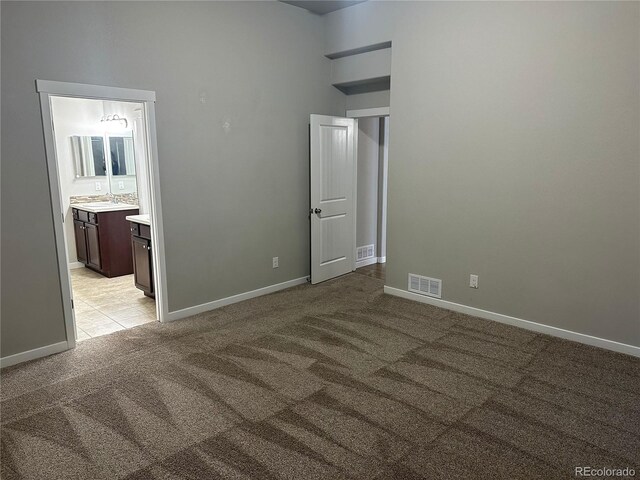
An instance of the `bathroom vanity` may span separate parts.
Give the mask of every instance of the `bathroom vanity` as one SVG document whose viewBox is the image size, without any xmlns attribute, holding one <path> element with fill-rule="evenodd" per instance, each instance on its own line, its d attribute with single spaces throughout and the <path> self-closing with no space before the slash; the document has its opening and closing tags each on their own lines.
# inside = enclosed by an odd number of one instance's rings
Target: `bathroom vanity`
<svg viewBox="0 0 640 480">
<path fill-rule="evenodd" d="M 109 278 L 133 273 L 133 263 L 130 245 L 129 226 L 125 216 L 139 213 L 138 206 L 105 202 L 92 203 L 71 205 L 74 225 L 77 259 L 87 267 Z"/>
<path fill-rule="evenodd" d="M 150 215 L 145 214 L 141 215 L 130 215 L 125 218 L 130 222 L 131 242 L 131 249 L 133 258 L 134 274 L 134 282 L 136 287 L 141 290 L 146 296 L 154 298 L 155 296 L 154 288 L 153 265 L 152 247 L 151 240 L 151 230 Z"/>
</svg>

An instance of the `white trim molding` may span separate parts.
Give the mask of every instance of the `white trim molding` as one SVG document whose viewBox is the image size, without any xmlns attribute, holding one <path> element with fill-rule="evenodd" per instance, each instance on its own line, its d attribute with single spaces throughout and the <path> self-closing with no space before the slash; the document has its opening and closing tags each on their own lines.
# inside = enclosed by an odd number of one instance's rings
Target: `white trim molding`
<svg viewBox="0 0 640 480">
<path fill-rule="evenodd" d="M 79 269 L 85 267 L 85 265 L 81 262 L 70 262 L 68 265 L 70 270 L 75 269 Z"/>
<path fill-rule="evenodd" d="M 63 224 L 64 220 L 64 211 L 62 207 L 62 200 L 57 158 L 54 135 L 50 95 L 40 91 L 39 96 L 43 129 L 45 152 L 49 182 L 49 191 L 52 208 L 55 244 L 57 255 L 58 272 L 60 281 L 66 340 L 65 344 L 67 349 L 75 348 L 76 342 L 75 316 L 72 306 L 72 291 L 68 255 Z M 38 348 L 28 352 L 36 354 L 42 350 Z M 41 355 L 48 355 L 47 346 Z"/>
<path fill-rule="evenodd" d="M 522 328 L 528 330 L 601 348 L 638 357 L 640 357 L 640 347 L 588 335 L 534 322 L 514 317 L 444 300 L 425 296 L 400 289 L 392 287 L 384 286 L 384 292 L 388 294 L 415 301 L 474 316 Z"/>
<path fill-rule="evenodd" d="M 390 107 L 378 107 L 376 108 L 372 108 L 349 110 L 346 111 L 346 117 L 353 118 L 378 117 L 390 116 Z"/>
<path fill-rule="evenodd" d="M 366 266 L 374 264 L 381 264 L 386 263 L 386 256 L 381 256 L 383 257 L 374 257 L 357 262 L 356 263 L 356 268 L 360 268 Z"/>
<path fill-rule="evenodd" d="M 54 232 L 61 291 L 66 338 L 63 349 L 60 344 L 35 349 L 16 356 L 16 362 L 24 361 L 76 347 L 75 315 L 72 306 L 72 290 L 69 269 L 73 267 L 68 260 L 63 223 L 61 190 L 58 169 L 58 162 L 55 144 L 51 103 L 51 96 L 61 96 L 135 102 L 143 105 L 145 114 L 147 153 L 146 166 L 149 172 L 150 207 L 152 220 L 151 234 L 153 249 L 154 277 L 156 297 L 156 309 L 158 320 L 164 321 L 168 310 L 166 278 L 166 264 L 164 258 L 164 242 L 158 166 L 159 165 L 155 119 L 155 92 L 142 90 L 105 86 L 42 80 L 36 81 L 36 90 L 39 96 L 44 137 L 45 152 L 49 181 L 49 190 L 52 208 Z"/>
<path fill-rule="evenodd" d="M 53 81 L 38 79 L 36 81 L 36 91 L 39 93 L 45 93 L 50 95 L 69 96 L 87 98 L 93 98 L 111 100 L 117 100 L 141 102 L 156 102 L 156 95 L 154 91 L 139 90 L 135 89 L 77 83 Z"/>
<path fill-rule="evenodd" d="M 367 259 L 356 262 L 356 268 L 360 268 L 366 266 L 374 264 L 379 263 L 379 261 L 378 257 L 372 257 Z"/>
<path fill-rule="evenodd" d="M 2 368 L 43 357 L 62 352 L 69 349 L 67 340 L 54 344 L 30 350 L 5 357 L 0 358 L 0 368 Z"/>
<path fill-rule="evenodd" d="M 206 303 L 174 311 L 168 313 L 167 320 L 172 321 L 189 317 L 201 313 L 217 309 L 225 306 L 272 293 L 309 282 L 309 277 L 306 276 L 257 289 Z"/>
</svg>

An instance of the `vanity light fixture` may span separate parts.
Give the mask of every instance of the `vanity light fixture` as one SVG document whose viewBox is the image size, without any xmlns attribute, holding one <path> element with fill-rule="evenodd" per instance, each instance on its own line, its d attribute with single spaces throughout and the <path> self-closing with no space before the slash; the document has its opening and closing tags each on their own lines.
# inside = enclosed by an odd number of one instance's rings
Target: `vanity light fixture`
<svg viewBox="0 0 640 480">
<path fill-rule="evenodd" d="M 124 129 L 128 127 L 128 122 L 126 118 L 122 117 L 121 118 L 118 114 L 114 114 L 112 115 L 108 115 L 104 116 L 101 118 L 101 122 L 110 122 L 114 121 L 122 123 L 124 125 Z"/>
</svg>

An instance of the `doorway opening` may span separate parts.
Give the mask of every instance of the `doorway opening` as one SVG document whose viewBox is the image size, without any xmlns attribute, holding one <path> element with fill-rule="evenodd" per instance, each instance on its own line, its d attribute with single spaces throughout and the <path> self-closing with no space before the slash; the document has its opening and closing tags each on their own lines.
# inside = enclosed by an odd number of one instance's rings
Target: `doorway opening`
<svg viewBox="0 0 640 480">
<path fill-rule="evenodd" d="M 311 283 L 316 284 L 355 271 L 359 268 L 368 268 L 359 272 L 384 280 L 384 264 L 386 260 L 387 194 L 389 127 L 389 107 L 347 111 L 347 117 L 339 117 L 311 114 L 310 119 L 310 203 L 309 207 L 310 231 Z"/>
<path fill-rule="evenodd" d="M 369 116 L 358 118 L 356 168 L 357 173 L 356 190 L 356 241 L 355 264 L 357 272 L 365 275 L 384 280 L 386 259 L 387 217 L 387 195 L 389 116 Z"/>
<path fill-rule="evenodd" d="M 77 342 L 166 318 L 166 295 L 158 179 L 153 92 L 57 82 L 37 81 L 37 89 L 40 94 L 58 257 L 68 348 L 73 348 Z"/>
<path fill-rule="evenodd" d="M 153 288 L 140 289 L 140 285 L 153 285 L 149 278 L 150 270 L 136 265 L 132 247 L 133 218 L 140 224 L 149 224 L 149 201 L 146 166 L 145 129 L 142 120 L 142 104 L 138 103 L 57 96 L 51 96 L 51 106 L 60 189 L 64 219 L 64 232 L 74 303 L 77 342 L 157 320 Z"/>
</svg>

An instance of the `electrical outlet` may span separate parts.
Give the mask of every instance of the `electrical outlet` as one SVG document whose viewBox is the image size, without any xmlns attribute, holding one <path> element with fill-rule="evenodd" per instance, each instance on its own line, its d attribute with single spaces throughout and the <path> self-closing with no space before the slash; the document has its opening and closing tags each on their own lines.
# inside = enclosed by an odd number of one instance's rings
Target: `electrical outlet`
<svg viewBox="0 0 640 480">
<path fill-rule="evenodd" d="M 123 190 L 125 188 L 124 181 L 119 181 L 118 185 L 119 189 Z"/>
<path fill-rule="evenodd" d="M 274 269 L 279 267 L 279 257 L 273 257 L 272 262 L 272 264 Z"/>
<path fill-rule="evenodd" d="M 477 289 L 478 287 L 478 275 L 471 274 L 470 277 L 469 284 L 470 288 L 474 288 Z"/>
<path fill-rule="evenodd" d="M 97 191 L 101 191 L 102 189 L 102 187 L 101 182 L 97 181 L 96 183 L 95 181 L 95 190 Z"/>
</svg>

